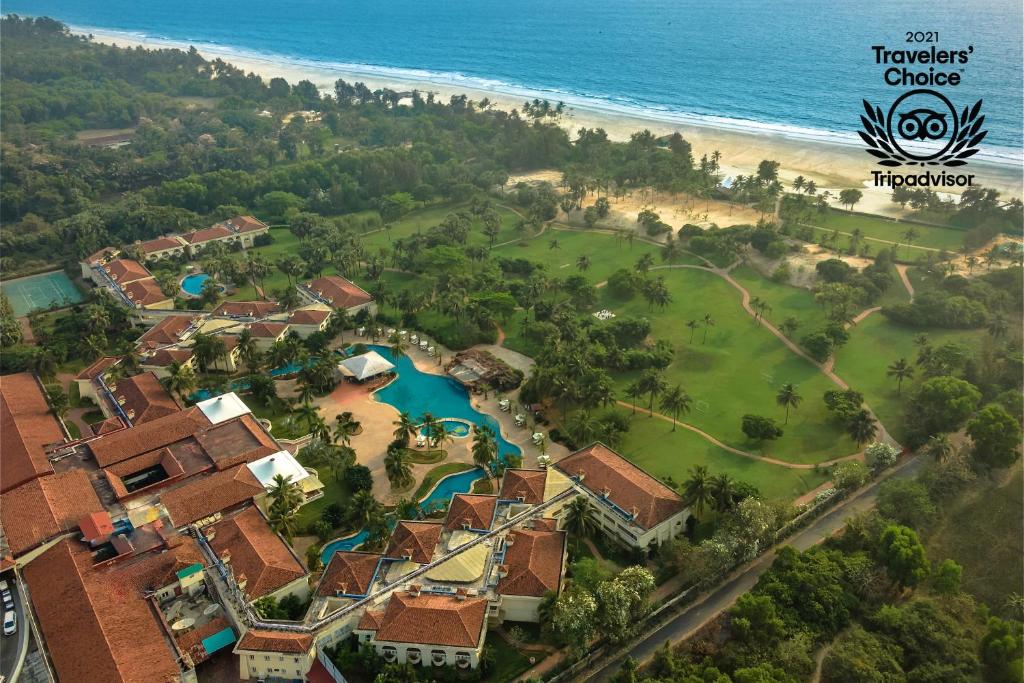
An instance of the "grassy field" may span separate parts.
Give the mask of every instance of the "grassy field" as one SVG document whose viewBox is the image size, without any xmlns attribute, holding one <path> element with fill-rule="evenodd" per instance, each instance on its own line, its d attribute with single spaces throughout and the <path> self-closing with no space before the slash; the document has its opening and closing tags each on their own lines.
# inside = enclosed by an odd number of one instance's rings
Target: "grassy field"
<svg viewBox="0 0 1024 683">
<path fill-rule="evenodd" d="M 524 654 L 496 634 L 491 634 L 488 638 L 487 647 L 491 649 L 494 657 L 494 664 L 493 668 L 485 680 L 497 682 L 513 681 L 531 666 L 528 656 Z"/>
<path fill-rule="evenodd" d="M 815 301 L 813 293 L 809 290 L 785 284 L 780 284 L 762 276 L 750 266 L 743 265 L 730 272 L 733 278 L 749 291 L 752 297 L 758 297 L 769 304 L 771 308 L 766 317 L 777 327 L 788 317 L 796 318 L 801 324 L 793 336 L 797 339 L 810 332 L 822 329 L 828 323 L 825 309 Z"/>
<path fill-rule="evenodd" d="M 1014 473 L 1004 485 L 995 488 L 989 481 L 982 481 L 944 507 L 937 527 L 928 533 L 925 540 L 929 558 L 934 561 L 950 558 L 963 566 L 962 586 L 965 590 L 986 603 L 997 613 L 1006 613 L 1005 605 L 1008 595 L 1021 592 L 1021 582 L 1024 575 L 1024 546 L 1021 541 L 1022 498 L 1023 486 L 1021 461 L 1014 466 Z"/>
<path fill-rule="evenodd" d="M 395 240 L 422 232 L 441 224 L 449 214 L 453 214 L 461 210 L 468 212 L 468 204 L 443 204 L 414 211 L 392 225 L 388 231 L 381 230 L 365 235 L 362 239 L 362 243 L 371 254 L 381 247 L 387 247 Z M 520 234 L 515 227 L 521 218 L 512 211 L 503 207 L 495 206 L 501 220 L 499 233 L 495 243 L 500 243 L 518 238 Z M 483 223 L 474 216 L 471 222 L 467 245 L 489 246 L 489 240 L 482 232 Z"/>
<path fill-rule="evenodd" d="M 850 330 L 849 342 L 837 352 L 834 371 L 853 388 L 862 392 L 876 414 L 898 441 L 905 436 L 905 397 L 920 380 L 919 376 L 904 382 L 901 395 L 897 393 L 897 382 L 886 375 L 887 366 L 900 358 L 905 358 L 913 364 L 918 356 L 913 339 L 920 334 L 927 334 L 933 347 L 950 341 L 963 343 L 972 349 L 977 347 L 984 333 L 977 330 L 958 330 L 913 328 L 892 323 L 879 313 L 875 313 Z"/>
<path fill-rule="evenodd" d="M 877 252 L 881 240 L 905 244 L 904 233 L 912 227 L 918 235 L 914 240 L 914 246 L 948 250 L 955 253 L 962 245 L 966 232 L 958 229 L 914 224 L 877 216 L 870 217 L 835 211 L 831 211 L 825 216 L 816 220 L 815 224 L 830 231 L 835 229 L 848 234 L 858 227 L 867 239 L 876 247 L 872 250 Z M 900 248 L 900 256 L 904 258 L 907 254 L 907 246 Z"/>
<path fill-rule="evenodd" d="M 792 469 L 736 455 L 714 445 L 692 432 L 679 428 L 673 433 L 671 423 L 655 418 L 650 418 L 638 412 L 632 419 L 633 425 L 618 450 L 637 465 L 659 478 L 670 477 L 679 484 L 687 480 L 689 469 L 696 465 L 705 465 L 713 475 L 727 474 L 738 480 L 757 486 L 763 496 L 771 501 L 788 502 L 823 483 L 827 477 L 811 469 Z"/>
<path fill-rule="evenodd" d="M 736 448 L 798 463 L 813 463 L 854 452 L 857 448 L 848 437 L 829 423 L 821 397 L 825 391 L 836 387 L 814 366 L 795 354 L 749 316 L 740 305 L 740 294 L 721 278 L 701 270 L 663 271 L 673 302 L 664 310 L 649 310 L 646 302 L 638 296 L 624 303 L 607 294 L 597 308 L 606 307 L 620 315 L 647 316 L 652 322 L 651 337 L 668 341 L 675 348 L 675 358 L 664 374 L 670 387 L 680 383 L 694 400 L 694 410 L 684 419 Z M 782 425 L 785 413 L 776 405 L 775 397 L 780 385 L 794 383 L 804 400 L 797 410 L 791 412 L 782 438 L 761 446 L 749 440 L 741 431 L 741 417 L 748 412 L 775 418 Z M 698 328 L 690 341 L 691 332 L 684 324 L 689 320 L 701 320 L 709 312 L 716 324 L 708 330 L 706 343 L 702 343 L 704 331 Z M 617 378 L 617 395 L 625 399 L 625 389 L 638 373 L 628 373 Z"/>
</svg>

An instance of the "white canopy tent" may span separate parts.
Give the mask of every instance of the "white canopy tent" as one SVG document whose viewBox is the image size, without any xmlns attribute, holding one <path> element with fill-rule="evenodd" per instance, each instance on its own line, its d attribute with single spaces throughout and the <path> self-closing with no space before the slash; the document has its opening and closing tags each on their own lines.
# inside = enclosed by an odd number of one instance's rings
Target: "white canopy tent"
<svg viewBox="0 0 1024 683">
<path fill-rule="evenodd" d="M 345 359 L 338 364 L 338 370 L 343 376 L 348 377 L 360 382 L 393 370 L 395 366 L 375 351 L 368 351 L 367 353 Z"/>
</svg>

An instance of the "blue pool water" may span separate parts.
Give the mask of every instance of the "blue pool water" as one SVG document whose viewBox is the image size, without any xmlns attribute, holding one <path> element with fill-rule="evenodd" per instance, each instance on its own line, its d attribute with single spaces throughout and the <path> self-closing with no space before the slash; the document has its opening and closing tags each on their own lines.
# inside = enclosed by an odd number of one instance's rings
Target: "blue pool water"
<svg viewBox="0 0 1024 683">
<path fill-rule="evenodd" d="M 181 289 L 192 296 L 200 296 L 202 293 L 202 288 L 204 284 L 210 277 L 208 274 L 202 273 L 187 275 L 181 282 Z"/>
<path fill-rule="evenodd" d="M 397 379 L 373 394 L 378 400 L 387 403 L 417 419 L 428 412 L 437 418 L 459 418 L 471 423 L 489 426 L 495 433 L 499 456 L 503 459 L 508 455 L 521 455 L 521 449 L 504 438 L 497 420 L 476 410 L 471 406 L 468 393 L 462 385 L 450 377 L 425 373 L 418 370 L 408 356 L 404 355 L 396 361 L 390 355 L 390 349 L 379 345 L 369 347 L 381 354 L 387 353 L 390 360 L 395 363 L 398 374 Z"/>
<path fill-rule="evenodd" d="M 471 431 L 470 427 L 464 422 L 457 420 L 442 420 L 441 423 L 445 430 L 453 437 L 465 437 L 469 435 Z M 420 429 L 422 435 L 426 436 L 426 427 Z"/>
<path fill-rule="evenodd" d="M 351 536 L 333 541 L 325 545 L 321 553 L 321 560 L 325 565 L 328 564 L 333 554 L 338 551 L 348 551 L 353 550 L 366 541 L 369 535 L 368 530 L 364 528 L 357 533 Z"/>
<path fill-rule="evenodd" d="M 272 369 L 268 373 L 273 377 L 277 377 L 295 374 L 303 369 L 303 365 L 297 361 L 293 361 L 287 365 Z M 317 357 L 311 357 L 306 361 L 309 366 L 313 365 L 320 359 Z"/>
<path fill-rule="evenodd" d="M 449 502 L 454 493 L 467 493 L 472 490 L 473 483 L 483 477 L 484 473 L 481 468 L 477 467 L 470 470 L 450 475 L 442 479 L 427 496 L 419 504 L 420 509 L 425 513 L 441 507 Z"/>
</svg>

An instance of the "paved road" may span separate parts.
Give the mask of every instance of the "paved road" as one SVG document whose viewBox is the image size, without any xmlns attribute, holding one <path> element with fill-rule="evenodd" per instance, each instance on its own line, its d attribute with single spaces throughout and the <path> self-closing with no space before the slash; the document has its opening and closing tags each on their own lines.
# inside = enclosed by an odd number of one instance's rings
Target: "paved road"
<svg viewBox="0 0 1024 683">
<path fill-rule="evenodd" d="M 11 636 L 5 636 L 0 633 L 0 672 L 4 677 L 4 681 L 14 681 L 13 673 L 23 658 L 27 650 L 29 629 L 25 619 L 24 607 L 20 593 L 12 576 L 8 575 L 7 582 L 10 588 L 17 620 L 17 632 Z M 0 603 L 0 609 L 6 616 L 6 611 Z"/>
<path fill-rule="evenodd" d="M 732 605 L 738 597 L 752 588 L 760 576 L 773 562 L 776 553 L 772 551 L 760 557 L 712 592 L 653 633 L 636 644 L 628 654 L 641 663 L 646 663 L 667 640 L 674 643 L 686 639 L 705 624 Z M 873 507 L 877 496 L 879 482 L 875 482 L 845 504 L 825 514 L 790 539 L 788 544 L 800 550 L 805 550 L 821 542 L 839 531 L 850 517 Z M 621 661 L 615 661 L 595 671 L 582 673 L 580 679 L 600 682 L 607 681 L 618 671 Z M 914 476 L 924 467 L 925 459 L 920 457 L 905 462 L 889 476 L 905 478 Z"/>
</svg>

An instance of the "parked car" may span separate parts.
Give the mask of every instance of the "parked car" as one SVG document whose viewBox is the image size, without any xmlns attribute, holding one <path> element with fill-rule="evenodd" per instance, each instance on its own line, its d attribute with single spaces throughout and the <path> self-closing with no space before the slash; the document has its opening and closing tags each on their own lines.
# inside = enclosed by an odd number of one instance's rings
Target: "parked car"
<svg viewBox="0 0 1024 683">
<path fill-rule="evenodd" d="M 0 591 L 9 591 L 9 588 L 8 584 L 6 580 L 0 580 Z"/>
<path fill-rule="evenodd" d="M 2 600 L 5 610 L 14 610 L 14 603 L 12 595 L 9 591 L 2 591 Z"/>
<path fill-rule="evenodd" d="M 3 624 L 3 634 L 6 636 L 14 635 L 17 629 L 16 613 L 12 611 L 9 611 L 5 613 Z"/>
</svg>

